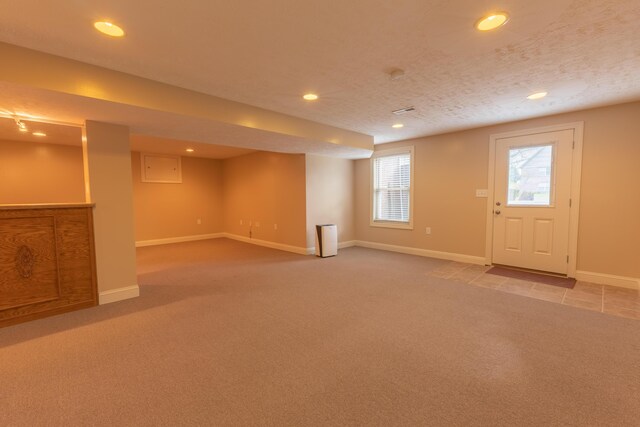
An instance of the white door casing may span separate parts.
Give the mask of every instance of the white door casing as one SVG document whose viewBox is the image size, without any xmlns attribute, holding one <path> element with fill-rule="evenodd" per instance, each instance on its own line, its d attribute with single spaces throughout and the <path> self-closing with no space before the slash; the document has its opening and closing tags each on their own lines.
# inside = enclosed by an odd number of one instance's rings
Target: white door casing
<svg viewBox="0 0 640 427">
<path fill-rule="evenodd" d="M 487 235 L 486 252 L 487 264 L 500 264 L 575 276 L 576 265 L 577 235 L 582 139 L 582 122 L 565 125 L 492 135 L 490 140 L 489 191 L 487 211 Z M 510 157 L 512 164 L 510 178 Z"/>
<path fill-rule="evenodd" d="M 563 274 L 567 274 L 568 244 L 569 235 L 570 181 L 573 134 L 573 129 L 505 138 L 496 140 L 493 222 L 493 263 L 514 266 Z M 518 177 L 518 172 L 524 176 L 529 171 L 529 182 L 517 185 L 528 178 Z"/>
</svg>

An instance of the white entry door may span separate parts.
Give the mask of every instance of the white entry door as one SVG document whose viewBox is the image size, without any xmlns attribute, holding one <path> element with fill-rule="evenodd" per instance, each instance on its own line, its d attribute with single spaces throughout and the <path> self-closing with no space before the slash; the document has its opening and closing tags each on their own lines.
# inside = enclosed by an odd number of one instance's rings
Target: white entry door
<svg viewBox="0 0 640 427">
<path fill-rule="evenodd" d="M 496 139 L 495 150 L 495 167 L 494 178 L 492 263 L 563 274 L 567 274 L 568 268 L 571 180 L 571 174 L 574 133 L 573 129 Z"/>
</svg>

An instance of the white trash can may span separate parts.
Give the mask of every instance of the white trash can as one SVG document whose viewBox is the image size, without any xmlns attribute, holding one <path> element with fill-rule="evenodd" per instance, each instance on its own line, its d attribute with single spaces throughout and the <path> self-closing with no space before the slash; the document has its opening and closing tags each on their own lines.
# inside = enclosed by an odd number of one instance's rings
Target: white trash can
<svg viewBox="0 0 640 427">
<path fill-rule="evenodd" d="M 325 224 L 321 225 L 316 225 L 316 256 L 323 257 L 328 257 L 337 255 L 338 246 L 337 241 L 337 226 L 334 224 Z"/>
</svg>

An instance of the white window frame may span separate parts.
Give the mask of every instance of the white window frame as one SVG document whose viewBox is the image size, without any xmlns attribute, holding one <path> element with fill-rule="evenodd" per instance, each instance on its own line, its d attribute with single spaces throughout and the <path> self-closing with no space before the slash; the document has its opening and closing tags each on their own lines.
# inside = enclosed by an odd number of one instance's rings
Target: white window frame
<svg viewBox="0 0 640 427">
<path fill-rule="evenodd" d="M 375 151 L 370 159 L 370 226 L 376 227 L 413 230 L 414 190 L 415 183 L 414 179 L 415 173 L 414 146 L 405 146 L 403 147 Z M 374 220 L 374 198 L 375 192 L 374 185 L 375 181 L 374 172 L 375 174 L 374 162 L 376 158 L 396 155 L 401 154 L 410 154 L 410 177 L 409 200 L 409 219 L 407 222 Z"/>
</svg>

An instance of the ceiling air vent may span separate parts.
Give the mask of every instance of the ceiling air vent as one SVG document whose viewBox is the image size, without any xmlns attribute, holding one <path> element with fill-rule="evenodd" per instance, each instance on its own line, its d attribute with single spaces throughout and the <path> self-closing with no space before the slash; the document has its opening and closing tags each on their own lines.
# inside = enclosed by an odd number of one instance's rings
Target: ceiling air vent
<svg viewBox="0 0 640 427">
<path fill-rule="evenodd" d="M 397 115 L 401 115 L 406 113 L 415 111 L 415 107 L 411 106 L 409 107 L 407 107 L 392 111 L 393 114 Z"/>
</svg>

